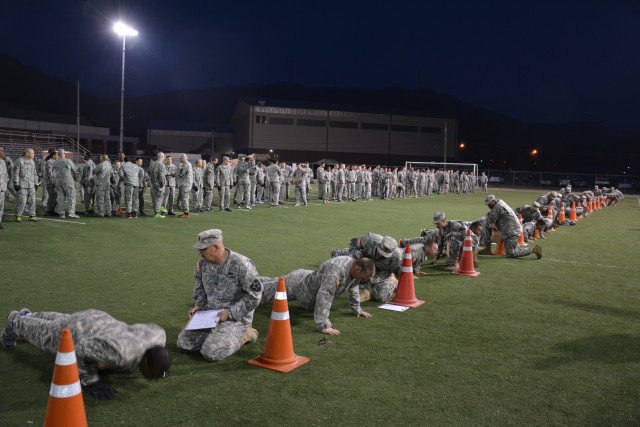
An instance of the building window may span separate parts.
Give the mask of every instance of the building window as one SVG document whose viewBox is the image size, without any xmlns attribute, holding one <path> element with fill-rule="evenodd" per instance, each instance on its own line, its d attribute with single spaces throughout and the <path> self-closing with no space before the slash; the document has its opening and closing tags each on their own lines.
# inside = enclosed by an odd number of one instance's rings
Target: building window
<svg viewBox="0 0 640 427">
<path fill-rule="evenodd" d="M 373 123 L 368 123 L 362 122 L 361 125 L 361 129 L 366 130 L 375 130 L 386 131 L 388 130 L 388 126 L 387 124 Z"/>
<path fill-rule="evenodd" d="M 417 126 L 399 125 L 392 125 L 392 130 L 394 131 L 407 132 L 418 132 L 418 128 Z"/>
<path fill-rule="evenodd" d="M 421 128 L 421 132 L 424 133 L 442 134 L 442 129 L 439 127 L 432 127 L 422 126 Z"/>
<path fill-rule="evenodd" d="M 303 119 L 302 119 L 298 119 L 297 121 L 297 125 L 300 126 L 305 126 L 322 127 L 326 127 L 326 120 Z"/>
<path fill-rule="evenodd" d="M 271 117 L 270 117 L 269 120 L 269 124 L 276 125 L 294 125 L 294 119 L 292 118 Z"/>
<path fill-rule="evenodd" d="M 256 123 L 261 124 L 263 124 L 267 123 L 267 117 L 262 115 L 256 115 Z"/>
<path fill-rule="evenodd" d="M 330 121 L 330 127 L 339 128 L 357 129 L 358 127 L 358 122 L 335 121 L 334 121 Z"/>
</svg>

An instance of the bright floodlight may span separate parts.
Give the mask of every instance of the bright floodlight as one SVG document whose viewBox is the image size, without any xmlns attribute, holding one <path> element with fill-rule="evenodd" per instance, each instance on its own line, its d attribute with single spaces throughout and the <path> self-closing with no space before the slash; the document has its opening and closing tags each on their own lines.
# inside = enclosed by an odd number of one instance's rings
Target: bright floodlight
<svg viewBox="0 0 640 427">
<path fill-rule="evenodd" d="M 132 28 L 121 22 L 117 22 L 116 24 L 115 22 L 113 29 L 118 35 L 125 36 L 136 36 L 138 35 L 138 31 Z"/>
</svg>

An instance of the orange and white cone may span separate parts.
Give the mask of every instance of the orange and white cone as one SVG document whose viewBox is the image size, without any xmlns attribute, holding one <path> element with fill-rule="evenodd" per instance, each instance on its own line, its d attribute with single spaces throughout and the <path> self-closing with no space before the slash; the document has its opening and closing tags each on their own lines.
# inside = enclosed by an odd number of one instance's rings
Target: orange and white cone
<svg viewBox="0 0 640 427">
<path fill-rule="evenodd" d="M 548 212 L 547 219 L 553 221 L 553 209 L 552 205 L 548 205 Z"/>
<path fill-rule="evenodd" d="M 558 216 L 558 221 L 561 225 L 566 219 L 565 210 L 565 206 L 564 203 L 562 203 L 559 215 Z"/>
<path fill-rule="evenodd" d="M 406 246 L 402 264 L 400 268 L 400 274 L 396 294 L 393 300 L 387 302 L 387 303 L 397 305 L 414 308 L 419 306 L 425 303 L 425 301 L 416 299 L 415 292 L 413 270 L 412 263 L 411 250 L 410 246 Z"/>
<path fill-rule="evenodd" d="M 519 246 L 527 246 L 527 244 L 525 241 L 524 237 L 524 233 L 523 228 L 522 230 L 518 237 L 518 241 L 517 242 Z M 523 226 L 523 219 L 521 214 L 518 214 L 518 217 L 521 227 Z"/>
<path fill-rule="evenodd" d="M 468 228 L 464 243 L 460 262 L 458 268 L 452 273 L 454 274 L 470 276 L 475 277 L 481 274 L 475 270 L 473 258 L 473 245 L 471 236 L 471 232 Z"/>
<path fill-rule="evenodd" d="M 504 240 L 501 240 L 501 241 L 496 250 L 492 255 L 505 256 L 506 256 L 506 251 L 505 249 Z"/>
<path fill-rule="evenodd" d="M 61 334 L 49 396 L 44 424 L 45 427 L 55 427 L 59 426 L 72 427 L 88 426 L 86 416 L 76 358 L 71 331 L 65 327 Z"/>
<path fill-rule="evenodd" d="M 308 362 L 309 358 L 298 356 L 294 353 L 288 307 L 286 288 L 284 278 L 280 277 L 278 283 L 264 352 L 258 357 L 248 361 L 249 364 L 286 373 Z"/>
<path fill-rule="evenodd" d="M 590 213 L 593 211 L 593 203 L 591 198 L 590 197 L 587 208 L 587 212 Z"/>
<path fill-rule="evenodd" d="M 570 214 L 570 218 L 568 218 L 572 221 L 577 221 L 577 217 L 576 208 L 575 202 L 572 202 L 572 204 Z"/>
</svg>

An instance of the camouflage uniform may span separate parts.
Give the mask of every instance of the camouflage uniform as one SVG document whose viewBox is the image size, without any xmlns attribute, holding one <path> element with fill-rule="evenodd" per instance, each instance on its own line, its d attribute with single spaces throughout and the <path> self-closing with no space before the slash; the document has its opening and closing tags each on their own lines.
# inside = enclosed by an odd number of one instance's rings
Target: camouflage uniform
<svg viewBox="0 0 640 427">
<path fill-rule="evenodd" d="M 50 158 L 44 162 L 43 169 L 43 183 L 46 188 L 48 196 L 46 200 L 46 204 L 44 208 L 46 213 L 54 213 L 56 208 L 57 199 L 57 195 L 55 183 L 55 177 L 53 173 L 53 163 L 56 161 L 52 158 Z M 43 200 L 43 204 L 45 204 L 44 199 Z"/>
<path fill-rule="evenodd" d="M 220 197 L 219 204 L 221 211 L 230 208 L 230 190 L 233 178 L 233 171 L 232 167 L 228 164 L 222 164 L 216 168 L 217 180 L 218 185 L 220 190 Z"/>
<path fill-rule="evenodd" d="M 447 226 L 439 231 L 438 246 L 438 252 L 436 256 L 436 260 L 440 259 L 444 251 L 448 246 L 448 253 L 445 261 L 445 265 L 453 265 L 459 260 L 466 235 L 466 230 L 467 228 L 462 221 L 452 220 L 448 220 Z"/>
<path fill-rule="evenodd" d="M 94 171 L 96 167 L 94 161 L 90 159 L 85 163 L 81 180 L 81 185 L 84 189 L 84 199 L 85 211 L 89 211 L 93 209 L 93 201 L 95 193 L 95 188 Z"/>
<path fill-rule="evenodd" d="M 512 258 L 526 256 L 532 254 L 532 248 L 527 248 L 519 247 L 517 241 L 522 229 L 520 222 L 515 213 L 503 200 L 497 200 L 495 205 L 487 215 L 487 226 L 494 224 L 502 234 L 505 246 L 506 256 Z"/>
<path fill-rule="evenodd" d="M 203 179 L 204 189 L 204 207 L 208 211 L 212 211 L 213 204 L 214 190 L 216 186 L 215 173 L 215 164 L 209 162 L 205 167 Z"/>
<path fill-rule="evenodd" d="M 71 314 L 65 314 L 53 312 L 35 312 L 29 315 L 18 317 L 15 323 L 15 331 L 19 338 L 27 341 L 36 347 L 52 354 L 56 354 L 62 329 L 67 328 L 71 330 L 81 383 L 84 387 L 100 380 L 98 373 L 98 364 L 105 364 L 108 369 L 116 371 L 137 372 L 142 358 L 148 349 L 158 346 L 165 347 L 166 337 L 165 330 L 155 324 L 136 324 L 128 325 L 101 311 L 92 309 Z"/>
<path fill-rule="evenodd" d="M 68 203 L 68 214 L 75 214 L 76 194 L 74 181 L 74 177 L 77 173 L 75 166 L 71 160 L 64 157 L 60 157 L 56 160 L 55 160 L 52 167 L 56 182 L 57 202 L 57 213 L 62 216 L 65 212 L 66 200 Z"/>
<path fill-rule="evenodd" d="M 110 195 L 111 177 L 113 169 L 109 161 L 105 160 L 97 165 L 93 171 L 94 181 L 95 179 L 95 195 L 96 213 L 100 216 L 111 216 L 111 204 Z"/>
<path fill-rule="evenodd" d="M 190 194 L 193 184 L 193 169 L 191 164 L 188 161 L 184 163 L 180 163 L 177 170 L 177 182 L 178 192 L 179 206 L 181 206 L 184 213 L 189 214 L 189 198 Z"/>
<path fill-rule="evenodd" d="M 164 193 L 166 177 L 166 168 L 164 163 L 160 159 L 149 166 L 150 192 L 153 209 L 155 214 L 159 213 L 164 201 Z"/>
<path fill-rule="evenodd" d="M 297 300 L 303 309 L 314 310 L 314 319 L 318 332 L 332 327 L 329 317 L 333 300 L 348 290 L 350 308 L 356 316 L 362 314 L 359 299 L 359 282 L 351 277 L 351 269 L 354 259 L 349 256 L 340 256 L 329 259 L 314 270 L 296 270 L 284 276 L 288 300 Z M 274 299 L 279 278 L 261 278 L 260 279 L 264 287 L 261 304 L 272 303 Z"/>
<path fill-rule="evenodd" d="M 280 168 L 277 163 L 273 163 L 268 167 L 266 171 L 267 177 L 269 181 L 269 198 L 271 207 L 278 207 L 278 199 L 280 191 L 280 178 L 283 172 Z"/>
<path fill-rule="evenodd" d="M 241 338 L 252 322 L 254 311 L 260 301 L 262 294 L 262 286 L 258 278 L 258 274 L 251 260 L 244 256 L 235 252 L 227 250 L 228 257 L 221 265 L 217 266 L 204 260 L 199 261 L 200 271 L 195 273 L 195 287 L 193 292 L 194 304 L 202 309 L 227 309 L 229 313 L 229 319 L 210 330 L 189 330 L 183 329 L 179 334 L 177 342 L 178 348 L 188 351 L 199 351 L 207 360 L 212 361 L 222 360 L 238 351 L 242 345 Z"/>
<path fill-rule="evenodd" d="M 173 208 L 175 193 L 177 171 L 177 167 L 174 163 L 165 165 L 166 169 L 166 186 L 164 192 L 164 200 L 162 205 L 169 213 L 173 213 Z"/>
<path fill-rule="evenodd" d="M 378 301 L 385 302 L 391 299 L 398 283 L 394 274 L 402 264 L 403 254 L 401 249 L 397 248 L 397 244 L 394 239 L 388 236 L 384 237 L 375 233 L 368 233 L 360 238 L 355 237 L 352 239 L 349 247 L 341 250 L 334 250 L 333 256 L 343 256 L 347 255 L 357 259 L 363 256 L 374 260 L 376 268 L 375 274 L 368 283 L 360 284 L 361 292 L 360 301 L 371 299 Z"/>
<path fill-rule="evenodd" d="M 235 202 L 239 205 L 243 204 L 247 207 L 251 207 L 251 182 L 249 176 L 249 169 L 255 167 L 255 160 L 250 157 L 242 157 L 238 162 L 236 169 L 237 179 L 237 196 Z M 250 159 L 247 162 L 246 159 Z"/>
<path fill-rule="evenodd" d="M 307 177 L 307 173 L 305 169 L 301 168 L 294 171 L 292 175 L 293 182 L 295 185 L 295 202 L 296 206 L 300 204 L 307 205 L 306 185 Z"/>
<path fill-rule="evenodd" d="M 4 160 L 0 158 L 0 223 L 1 225 L 4 208 L 5 199 L 9 177 L 6 164 Z"/>
<path fill-rule="evenodd" d="M 139 168 L 136 164 L 129 161 L 127 161 L 122 164 L 121 168 L 124 173 L 124 179 L 125 189 L 124 193 L 125 205 L 125 209 L 127 214 L 138 211 L 139 207 L 138 189 L 140 185 L 139 180 Z"/>
<path fill-rule="evenodd" d="M 200 167 L 193 167 L 193 184 L 192 189 L 194 205 L 194 211 L 200 211 L 202 210 L 204 187 L 204 169 Z"/>
<path fill-rule="evenodd" d="M 16 199 L 15 212 L 16 217 L 21 216 L 25 211 L 28 216 L 35 216 L 36 212 L 35 197 L 35 187 L 37 184 L 37 175 L 35 163 L 32 159 L 28 159 L 21 157 L 15 161 L 12 177 L 14 186 L 20 186 L 20 190 L 17 191 Z"/>
</svg>

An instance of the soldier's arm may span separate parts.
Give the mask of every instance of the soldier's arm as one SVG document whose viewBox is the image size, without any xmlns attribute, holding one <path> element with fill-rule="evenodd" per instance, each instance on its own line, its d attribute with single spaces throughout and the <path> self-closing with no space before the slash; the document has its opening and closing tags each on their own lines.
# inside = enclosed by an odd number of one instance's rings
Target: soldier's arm
<svg viewBox="0 0 640 427">
<path fill-rule="evenodd" d="M 333 329 L 329 318 L 331 306 L 333 301 L 336 289 L 339 283 L 339 276 L 333 271 L 327 271 L 322 277 L 321 284 L 316 295 L 316 299 L 314 311 L 314 320 L 318 331 L 323 332 L 328 331 Z"/>
<path fill-rule="evenodd" d="M 250 261 L 244 265 L 240 267 L 240 274 L 238 275 L 238 279 L 242 287 L 242 295 L 238 301 L 234 302 L 231 306 L 227 307 L 231 320 L 240 320 L 251 311 L 256 309 L 260 302 L 262 296 L 263 288 L 256 270 L 254 266 Z"/>
<path fill-rule="evenodd" d="M 199 308 L 199 309 L 205 307 L 207 303 L 207 298 L 203 283 L 201 270 L 204 262 L 204 260 L 200 260 L 196 265 L 196 270 L 194 274 L 195 284 L 193 292 L 193 298 L 195 302 L 195 306 Z M 189 315 L 193 314 L 190 310 Z"/>
</svg>

